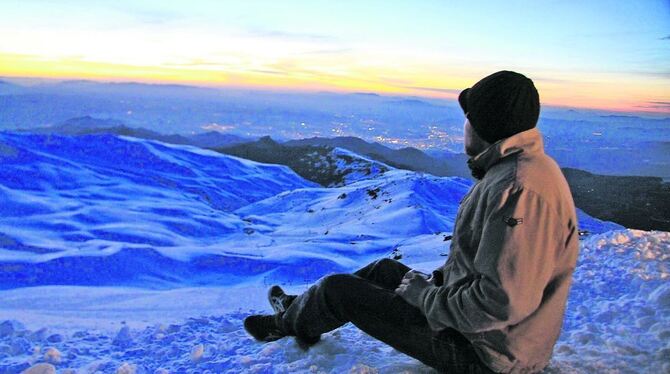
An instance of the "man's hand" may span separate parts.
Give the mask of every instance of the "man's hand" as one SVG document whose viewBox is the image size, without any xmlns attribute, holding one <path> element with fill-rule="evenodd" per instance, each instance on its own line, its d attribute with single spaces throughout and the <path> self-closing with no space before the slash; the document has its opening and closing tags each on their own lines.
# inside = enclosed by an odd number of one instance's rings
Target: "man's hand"
<svg viewBox="0 0 670 374">
<path fill-rule="evenodd" d="M 410 304 L 419 308 L 420 299 L 420 295 L 423 289 L 429 287 L 433 284 L 427 275 L 414 270 L 411 270 L 406 273 L 398 287 L 395 289 L 395 293 L 399 295 Z"/>
</svg>

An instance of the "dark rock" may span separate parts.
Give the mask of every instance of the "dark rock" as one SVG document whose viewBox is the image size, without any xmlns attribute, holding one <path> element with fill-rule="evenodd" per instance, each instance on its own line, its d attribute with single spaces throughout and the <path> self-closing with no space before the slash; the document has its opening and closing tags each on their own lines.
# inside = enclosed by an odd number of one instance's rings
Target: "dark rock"
<svg viewBox="0 0 670 374">
<path fill-rule="evenodd" d="M 130 333 L 130 328 L 127 326 L 123 326 L 119 331 L 116 336 L 112 342 L 113 345 L 118 346 L 124 348 L 129 347 L 133 342 L 132 337 Z"/>
<path fill-rule="evenodd" d="M 53 334 L 47 337 L 47 341 L 51 343 L 57 343 L 63 341 L 63 339 L 62 335 L 58 334 Z"/>
<path fill-rule="evenodd" d="M 0 338 L 4 337 L 13 336 L 17 332 L 25 329 L 24 325 L 18 321 L 12 320 L 7 320 L 0 323 Z"/>
</svg>

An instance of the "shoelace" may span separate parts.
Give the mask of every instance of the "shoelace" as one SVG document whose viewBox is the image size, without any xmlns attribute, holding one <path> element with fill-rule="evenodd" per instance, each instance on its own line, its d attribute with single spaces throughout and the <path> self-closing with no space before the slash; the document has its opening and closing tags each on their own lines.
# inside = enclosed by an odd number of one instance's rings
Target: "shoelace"
<svg viewBox="0 0 670 374">
<path fill-rule="evenodd" d="M 274 308 L 276 312 L 285 311 L 285 308 L 283 303 L 280 297 L 272 297 L 273 310 Z"/>
</svg>

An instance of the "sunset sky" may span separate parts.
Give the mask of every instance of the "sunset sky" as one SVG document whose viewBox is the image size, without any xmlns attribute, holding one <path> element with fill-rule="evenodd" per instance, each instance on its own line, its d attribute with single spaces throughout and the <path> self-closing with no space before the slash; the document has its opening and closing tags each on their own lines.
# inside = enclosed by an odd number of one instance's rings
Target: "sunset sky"
<svg viewBox="0 0 670 374">
<path fill-rule="evenodd" d="M 670 2 L 666 0 L 612 1 L 163 1 L 5 0 L 0 2 L 0 76 L 183 83 L 216 86 L 254 87 L 300 90 L 360 91 L 451 98 L 484 76 L 502 69 L 519 71 L 536 81 L 544 105 L 551 105 L 670 114 Z"/>
</svg>

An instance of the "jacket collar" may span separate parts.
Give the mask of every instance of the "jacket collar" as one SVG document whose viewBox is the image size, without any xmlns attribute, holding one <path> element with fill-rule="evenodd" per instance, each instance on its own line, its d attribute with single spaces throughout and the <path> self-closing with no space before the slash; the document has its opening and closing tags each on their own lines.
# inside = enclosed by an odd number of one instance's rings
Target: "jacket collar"
<svg viewBox="0 0 670 374">
<path fill-rule="evenodd" d="M 473 176 L 477 179 L 482 179 L 488 170 L 503 159 L 507 157 L 518 153 L 525 152 L 529 153 L 544 152 L 544 148 L 542 136 L 537 128 L 533 128 L 500 140 L 467 161 L 468 166 L 471 170 Z"/>
</svg>

